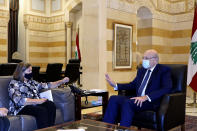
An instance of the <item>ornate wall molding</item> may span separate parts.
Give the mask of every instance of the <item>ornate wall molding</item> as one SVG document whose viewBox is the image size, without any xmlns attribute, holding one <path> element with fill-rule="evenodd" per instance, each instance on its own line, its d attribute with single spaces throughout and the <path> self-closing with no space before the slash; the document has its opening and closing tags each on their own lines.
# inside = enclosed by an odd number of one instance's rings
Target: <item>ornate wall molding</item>
<svg viewBox="0 0 197 131">
<path fill-rule="evenodd" d="M 0 27 L 7 27 L 8 26 L 9 18 L 9 11 L 5 10 L 0 10 Z"/>
<path fill-rule="evenodd" d="M 64 20 L 64 15 L 50 17 L 46 17 L 31 15 L 28 14 L 24 15 L 24 24 L 29 27 L 27 28 L 34 31 L 49 32 L 56 31 L 60 31 L 65 29 Z"/>
<path fill-rule="evenodd" d="M 134 3 L 136 1 L 134 0 L 121 0 L 121 1 L 129 3 Z"/>
<path fill-rule="evenodd" d="M 136 0 L 135 2 L 131 0 L 132 1 L 124 0 L 107 0 L 107 7 L 113 9 L 118 10 L 129 13 L 137 14 L 137 10 L 141 7 L 144 6 L 151 10 L 152 14 L 153 14 L 153 18 L 167 21 L 172 22 L 186 21 L 191 20 L 191 17 L 193 12 L 194 4 L 194 0 Z M 179 18 L 182 17 L 182 19 Z"/>
<path fill-rule="evenodd" d="M 185 14 L 193 11 L 194 5 L 194 0 L 136 0 L 138 1 L 132 0 L 108 0 L 108 7 L 128 12 L 137 12 L 134 10 L 132 10 L 133 6 L 142 1 L 145 3 L 147 3 L 147 1 L 151 2 L 151 3 L 156 11 L 170 15 L 176 15 Z"/>
<path fill-rule="evenodd" d="M 65 16 L 65 22 L 70 21 L 69 14 L 70 16 L 70 11 L 74 8 L 81 3 L 82 3 L 82 0 L 67 0 L 66 3 L 64 10 Z"/>
<path fill-rule="evenodd" d="M 49 17 L 38 16 L 34 15 L 26 14 L 24 16 L 24 21 L 29 22 L 39 23 L 44 24 L 53 24 L 57 23 L 64 22 L 64 15 L 55 16 Z"/>
<path fill-rule="evenodd" d="M 1 10 L 0 8 L 0 17 L 7 18 L 9 18 L 9 11 L 7 10 Z"/>
<path fill-rule="evenodd" d="M 180 1 L 176 0 L 150 0 L 150 1 L 154 6 L 157 11 L 171 15 L 175 15 L 184 14 L 192 11 L 194 7 L 194 0 L 178 0 Z"/>
<path fill-rule="evenodd" d="M 68 0 L 65 7 L 65 10 L 69 12 L 70 11 L 77 5 L 83 1 L 81 0 Z"/>
<path fill-rule="evenodd" d="M 71 28 L 72 24 L 72 22 L 65 22 L 67 27 L 67 28 Z"/>
<path fill-rule="evenodd" d="M 135 4 L 132 3 L 127 1 L 128 0 L 107 0 L 107 7 L 110 8 L 126 12 L 131 13 L 135 13 L 136 14 L 137 9 L 135 5 Z"/>
<path fill-rule="evenodd" d="M 184 1 L 186 0 L 165 0 L 171 3 L 177 3 L 183 1 Z"/>
</svg>

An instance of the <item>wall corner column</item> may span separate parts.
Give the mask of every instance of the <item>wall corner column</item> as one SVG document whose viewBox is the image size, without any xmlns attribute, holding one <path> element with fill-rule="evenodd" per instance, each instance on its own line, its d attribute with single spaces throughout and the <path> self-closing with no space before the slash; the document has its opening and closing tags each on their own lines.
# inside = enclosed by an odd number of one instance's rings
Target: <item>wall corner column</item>
<svg viewBox="0 0 197 131">
<path fill-rule="evenodd" d="M 69 61 L 70 58 L 71 60 L 71 55 L 72 51 L 71 51 L 72 37 L 72 31 L 71 33 L 72 29 L 71 31 L 72 26 L 72 22 L 66 22 L 67 32 L 67 64 Z"/>
<path fill-rule="evenodd" d="M 29 40 L 28 33 L 29 35 L 28 30 L 28 22 L 24 20 L 25 32 L 25 62 L 29 63 L 30 59 L 29 61 Z"/>
</svg>

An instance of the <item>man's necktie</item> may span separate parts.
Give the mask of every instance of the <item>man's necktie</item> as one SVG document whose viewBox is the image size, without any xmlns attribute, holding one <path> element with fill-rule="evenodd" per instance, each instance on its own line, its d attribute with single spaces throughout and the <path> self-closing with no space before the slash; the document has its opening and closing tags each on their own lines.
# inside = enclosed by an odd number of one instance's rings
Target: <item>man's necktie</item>
<svg viewBox="0 0 197 131">
<path fill-rule="evenodd" d="M 145 77 L 142 83 L 141 84 L 140 89 L 139 87 L 138 92 L 137 96 L 141 96 L 142 93 L 147 82 L 150 75 L 151 70 L 148 70 L 148 72 Z"/>
</svg>

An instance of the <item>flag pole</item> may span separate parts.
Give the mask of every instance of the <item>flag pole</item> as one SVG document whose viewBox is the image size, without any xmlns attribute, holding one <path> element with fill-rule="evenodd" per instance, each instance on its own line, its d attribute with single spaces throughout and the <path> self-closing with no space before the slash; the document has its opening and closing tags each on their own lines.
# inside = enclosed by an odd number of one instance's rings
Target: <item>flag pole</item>
<svg viewBox="0 0 197 131">
<path fill-rule="evenodd" d="M 193 99 L 193 103 L 195 107 L 197 107 L 196 102 L 196 92 L 194 90 Z M 196 0 L 194 0 L 194 10 L 195 12 L 196 4 Z"/>
<path fill-rule="evenodd" d="M 196 107 L 197 107 L 196 98 L 196 92 L 194 90 L 193 95 L 193 103 L 186 104 L 189 106 Z M 197 3 L 196 0 L 194 0 L 194 13 L 195 11 Z M 196 14 L 194 14 L 194 15 L 195 15 Z"/>
<path fill-rule="evenodd" d="M 78 26 L 77 32 L 79 35 L 79 23 Z"/>
</svg>

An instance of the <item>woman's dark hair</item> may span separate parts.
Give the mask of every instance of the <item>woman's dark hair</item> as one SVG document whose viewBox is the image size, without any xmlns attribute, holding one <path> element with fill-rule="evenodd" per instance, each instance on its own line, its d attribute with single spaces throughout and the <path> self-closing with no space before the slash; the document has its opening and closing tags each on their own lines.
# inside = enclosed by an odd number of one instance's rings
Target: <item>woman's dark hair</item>
<svg viewBox="0 0 197 131">
<path fill-rule="evenodd" d="M 21 62 L 17 65 L 17 66 L 13 75 L 13 79 L 20 81 L 24 82 L 22 81 L 24 81 L 24 77 L 23 74 L 27 68 L 28 69 L 31 65 L 32 64 Z"/>
</svg>

